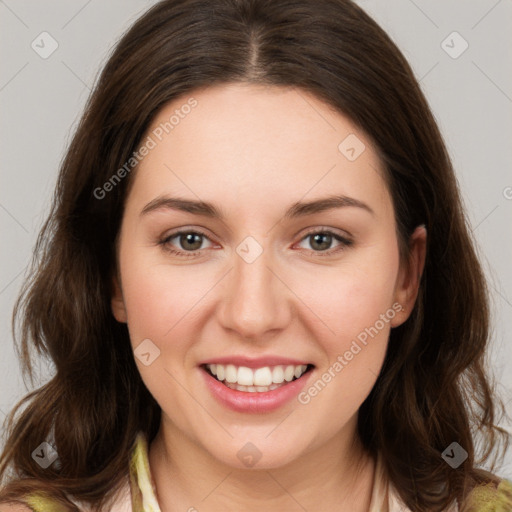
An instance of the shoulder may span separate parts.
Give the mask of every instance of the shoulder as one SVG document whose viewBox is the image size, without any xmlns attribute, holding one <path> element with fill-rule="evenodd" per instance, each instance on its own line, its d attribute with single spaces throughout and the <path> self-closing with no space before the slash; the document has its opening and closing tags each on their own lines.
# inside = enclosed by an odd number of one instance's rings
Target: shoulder
<svg viewBox="0 0 512 512">
<path fill-rule="evenodd" d="M 0 512 L 70 512 L 70 507 L 63 504 L 60 500 L 51 497 L 42 492 L 35 491 L 18 497 L 16 502 L 0 503 Z M 76 506 L 80 505 L 73 500 L 69 500 Z M 80 508 L 80 510 L 84 510 L 84 512 L 89 512 L 89 509 L 84 509 Z"/>
<path fill-rule="evenodd" d="M 18 502 L 0 503 L 0 512 L 70 512 L 70 507 L 62 504 L 57 500 L 39 493 L 32 493 L 19 498 Z M 113 497 L 108 507 L 109 512 L 132 512 L 131 490 L 128 478 L 124 485 Z M 86 502 L 77 500 L 67 496 L 69 501 L 82 512 L 92 512 L 92 510 Z"/>
<path fill-rule="evenodd" d="M 27 506 L 20 503 L 12 504 L 7 504 L 1 503 L 0 506 L 0 512 L 33 512 L 32 509 Z"/>
<path fill-rule="evenodd" d="M 0 512 L 65 512 L 69 511 L 69 508 L 62 505 L 55 500 L 39 494 L 31 494 L 18 498 L 18 502 L 0 503 Z"/>
<path fill-rule="evenodd" d="M 479 485 L 473 488 L 469 495 L 465 507 L 461 510 L 471 512 L 510 512 L 512 509 L 512 482 L 506 479 L 494 479 L 487 483 Z"/>
<path fill-rule="evenodd" d="M 147 460 L 147 442 L 145 434 L 141 432 L 137 436 L 130 458 L 130 464 L 124 481 L 118 490 L 112 496 L 107 505 L 109 512 L 131 512 L 134 510 L 132 506 L 132 485 L 137 486 L 143 482 L 144 472 L 138 475 L 137 468 L 141 473 L 139 457 L 143 462 Z M 57 499 L 49 496 L 43 491 L 35 490 L 16 499 L 20 501 L 0 502 L 0 512 L 67 512 L 71 509 L 63 504 Z M 90 505 L 69 495 L 66 495 L 67 499 L 82 512 L 91 512 Z"/>
</svg>

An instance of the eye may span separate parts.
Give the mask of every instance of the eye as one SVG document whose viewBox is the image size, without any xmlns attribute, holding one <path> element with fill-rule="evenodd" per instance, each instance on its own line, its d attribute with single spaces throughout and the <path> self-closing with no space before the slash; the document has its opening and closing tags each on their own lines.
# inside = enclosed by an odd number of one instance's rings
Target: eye
<svg viewBox="0 0 512 512">
<path fill-rule="evenodd" d="M 183 230 L 170 234 L 158 243 L 161 245 L 169 252 L 176 255 L 188 257 L 194 257 L 199 255 L 196 253 L 205 247 L 201 247 L 204 239 L 209 239 L 204 233 L 189 230 L 187 231 Z M 173 239 L 177 239 L 178 244 L 183 250 L 176 249 L 171 242 Z"/>
<path fill-rule="evenodd" d="M 170 234 L 158 242 L 168 252 L 174 255 L 188 257 L 199 257 L 200 253 L 206 247 L 202 247 L 204 240 L 209 240 L 208 236 L 202 232 L 190 230 L 182 230 Z M 300 243 L 310 239 L 312 250 L 308 250 L 312 254 L 320 256 L 329 256 L 339 252 L 352 245 L 353 241 L 329 229 L 322 228 L 322 229 L 310 232 L 303 237 Z M 331 249 L 331 245 L 335 241 L 339 243 L 337 248 Z M 178 248 L 171 242 L 177 238 Z"/>
<path fill-rule="evenodd" d="M 310 240 L 310 246 L 314 249 L 309 252 L 319 256 L 328 256 L 339 252 L 352 245 L 353 241 L 330 230 L 322 228 L 321 230 L 317 230 L 309 233 L 303 238 L 301 242 L 308 240 Z M 334 249 L 329 249 L 335 240 L 339 243 L 338 247 Z"/>
</svg>

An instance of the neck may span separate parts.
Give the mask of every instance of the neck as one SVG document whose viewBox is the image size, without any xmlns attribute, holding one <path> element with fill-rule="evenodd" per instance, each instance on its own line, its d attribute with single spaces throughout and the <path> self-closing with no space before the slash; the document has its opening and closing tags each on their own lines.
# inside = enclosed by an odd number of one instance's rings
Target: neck
<svg viewBox="0 0 512 512">
<path fill-rule="evenodd" d="M 216 459 L 163 418 L 161 426 L 149 449 L 149 461 L 159 503 L 162 512 L 190 511 L 213 512 L 229 510 L 243 510 L 249 512 L 293 510 L 317 510 L 319 502 L 325 510 L 364 512 L 369 510 L 374 477 L 375 464 L 373 459 L 364 449 L 355 431 L 357 415 L 345 430 L 320 447 L 297 458 L 285 466 L 269 469 L 240 469 L 229 466 Z"/>
</svg>

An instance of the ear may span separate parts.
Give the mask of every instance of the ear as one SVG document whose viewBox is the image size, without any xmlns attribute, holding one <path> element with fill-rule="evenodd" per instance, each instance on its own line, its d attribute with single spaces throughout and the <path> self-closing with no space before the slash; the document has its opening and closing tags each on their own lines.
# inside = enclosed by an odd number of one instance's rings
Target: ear
<svg viewBox="0 0 512 512">
<path fill-rule="evenodd" d="M 121 287 L 119 283 L 119 279 L 117 275 L 112 276 L 112 287 L 111 304 L 111 308 L 113 315 L 118 322 L 123 323 L 127 323 L 127 315 L 123 296 Z"/>
<path fill-rule="evenodd" d="M 422 274 L 424 269 L 426 254 L 426 247 L 427 233 L 424 225 L 420 225 L 414 231 L 409 240 L 409 245 L 410 255 L 409 260 L 401 263 L 401 267 L 399 271 L 395 288 L 394 298 L 394 302 L 401 306 L 401 309 L 396 308 L 398 312 L 390 323 L 392 327 L 397 327 L 406 321 L 409 317 L 414 307 L 417 297 Z"/>
</svg>

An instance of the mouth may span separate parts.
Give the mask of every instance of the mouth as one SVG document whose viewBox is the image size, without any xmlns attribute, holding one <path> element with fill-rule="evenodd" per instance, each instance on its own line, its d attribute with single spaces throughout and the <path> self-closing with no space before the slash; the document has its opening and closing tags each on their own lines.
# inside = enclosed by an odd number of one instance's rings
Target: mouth
<svg viewBox="0 0 512 512">
<path fill-rule="evenodd" d="M 201 365 L 202 369 L 217 381 L 221 383 L 228 388 L 238 391 L 248 393 L 267 393 L 286 386 L 295 381 L 301 379 L 315 367 L 311 364 L 262 366 L 257 368 L 250 368 L 246 366 L 237 366 L 233 364 L 205 364 Z"/>
</svg>

